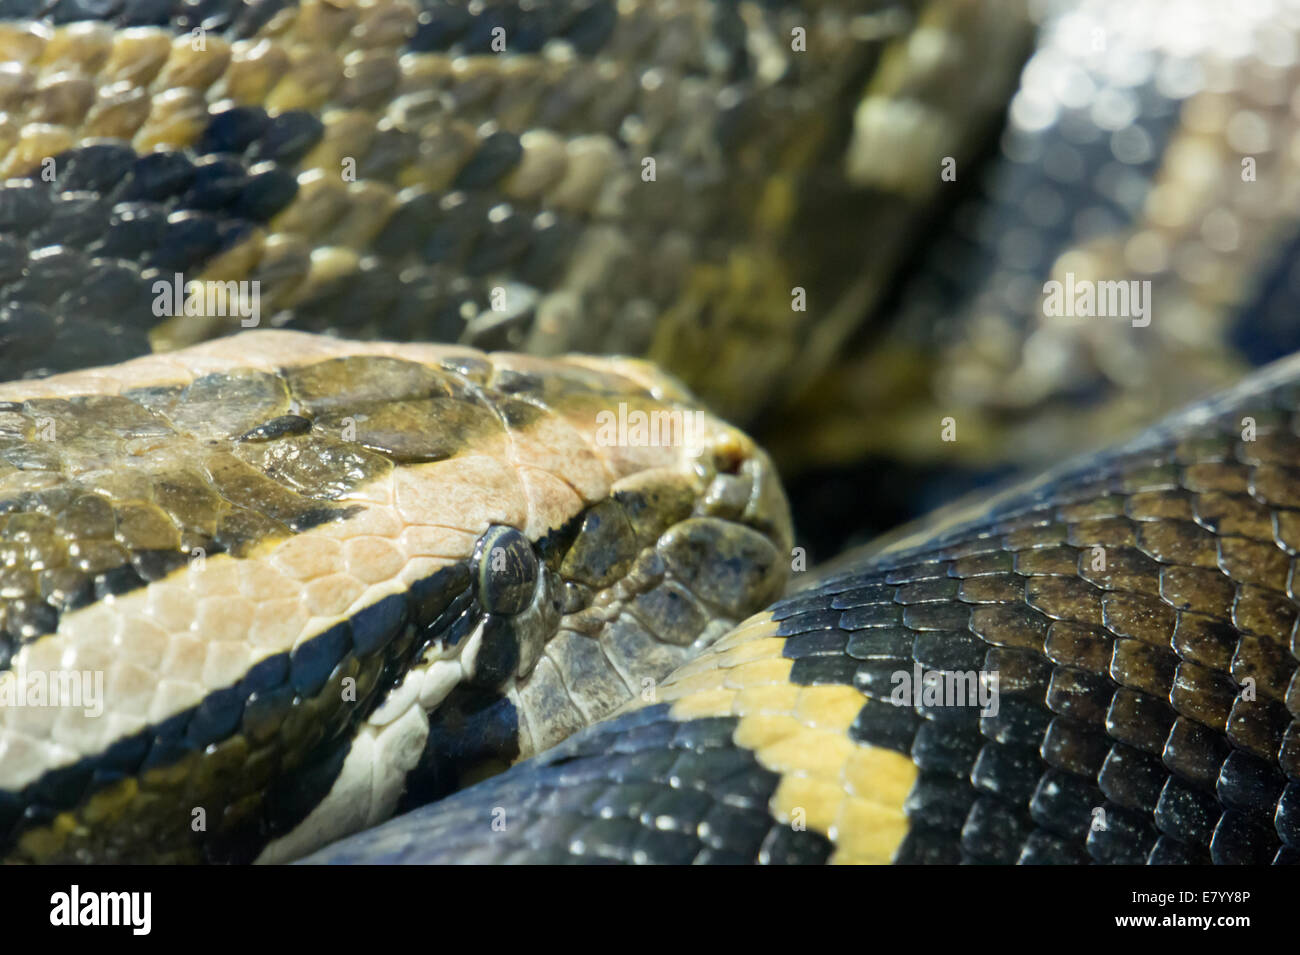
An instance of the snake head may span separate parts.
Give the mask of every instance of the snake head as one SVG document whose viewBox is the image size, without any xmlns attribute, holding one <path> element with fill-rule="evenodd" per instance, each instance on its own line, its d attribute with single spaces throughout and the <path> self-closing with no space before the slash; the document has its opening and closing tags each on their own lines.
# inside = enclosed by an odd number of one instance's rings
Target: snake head
<svg viewBox="0 0 1300 955">
<path fill-rule="evenodd" d="M 677 384 L 639 362 L 582 358 L 543 360 L 442 346 L 347 342 L 299 333 L 262 330 L 104 369 L 0 386 L 0 421 L 9 458 L 23 466 L 0 471 L 0 512 L 27 544 L 10 550 L 12 578 L 34 582 L 16 598 L 0 594 L 0 691 L 23 692 L 33 679 L 63 688 L 91 675 L 95 698 L 40 707 L 0 706 L 0 833 L 9 833 L 3 854 L 26 861 L 226 860 L 290 858 L 540 749 L 640 694 L 696 649 L 778 594 L 785 581 L 790 532 L 785 500 L 766 455 L 744 435 L 698 408 Z M 146 848 L 129 836 L 143 825 L 156 835 Z"/>
<path fill-rule="evenodd" d="M 678 383 L 642 361 L 574 357 L 550 361 L 493 355 L 494 372 L 481 388 L 512 435 L 512 454 L 541 453 L 536 463 L 517 458 L 511 467 L 524 499 L 511 520 L 494 519 L 476 536 L 464 563 L 446 571 L 424 606 L 417 661 L 377 715 L 385 720 L 414 699 L 427 714 L 429 728 L 418 763 L 406 776 L 403 806 L 429 801 L 540 750 L 634 699 L 652 700 L 655 683 L 754 610 L 778 596 L 786 580 L 791 533 L 786 503 L 768 456 L 745 435 L 700 408 Z"/>
</svg>

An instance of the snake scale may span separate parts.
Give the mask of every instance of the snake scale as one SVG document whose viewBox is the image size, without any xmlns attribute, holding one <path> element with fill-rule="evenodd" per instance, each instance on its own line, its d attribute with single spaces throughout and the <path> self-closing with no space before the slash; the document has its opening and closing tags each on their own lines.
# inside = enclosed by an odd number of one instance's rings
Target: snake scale
<svg viewBox="0 0 1300 955">
<path fill-rule="evenodd" d="M 1300 218 L 1286 175 L 1299 20 L 1288 5 L 1277 34 L 1254 12 L 1230 32 L 1199 2 L 1168 42 L 1151 40 L 1152 4 L 1001 0 L 0 0 L 0 840 L 8 862 L 1278 862 L 1300 859 L 1300 691 L 1292 562 L 1300 549 L 1300 362 L 1286 359 L 1157 424 L 1159 413 L 1286 349 L 1271 317 L 1294 303 L 1287 263 L 1273 260 Z M 1073 443 L 1111 441 L 1138 422 L 1146 432 L 940 514 L 806 576 L 779 472 L 884 453 L 903 461 L 1042 463 Z M 1157 289 L 1155 321 L 1047 315 L 1037 290 L 1066 271 L 1082 280 L 1139 278 Z"/>
</svg>

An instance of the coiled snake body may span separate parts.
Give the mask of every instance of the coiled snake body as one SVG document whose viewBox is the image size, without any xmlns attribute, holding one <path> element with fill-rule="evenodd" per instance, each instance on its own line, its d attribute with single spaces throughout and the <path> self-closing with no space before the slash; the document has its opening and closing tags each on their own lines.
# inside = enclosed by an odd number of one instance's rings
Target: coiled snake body
<svg viewBox="0 0 1300 955">
<path fill-rule="evenodd" d="M 233 2 L 83 6 L 0 0 L 3 185 L 0 196 L 0 670 L 0 851 L 8 861 L 424 861 L 841 862 L 1294 861 L 1300 838 L 1292 556 L 1300 548 L 1296 363 L 1285 364 L 1127 444 L 975 505 L 784 599 L 793 542 L 787 503 L 768 455 L 725 419 L 779 429 L 820 401 L 873 402 L 852 372 L 900 356 L 895 332 L 872 338 L 892 280 L 942 201 L 940 167 L 965 168 L 993 131 L 1032 27 L 1020 2 L 655 3 Z M 555 355 L 574 351 L 648 356 L 678 378 L 639 360 Z M 1034 115 L 1022 89 L 1012 119 Z"/>
</svg>

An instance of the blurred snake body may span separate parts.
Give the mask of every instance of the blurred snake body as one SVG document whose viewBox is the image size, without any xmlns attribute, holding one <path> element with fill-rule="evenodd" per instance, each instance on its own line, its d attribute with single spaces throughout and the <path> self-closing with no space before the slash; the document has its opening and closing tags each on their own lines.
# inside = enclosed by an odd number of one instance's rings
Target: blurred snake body
<svg viewBox="0 0 1300 955">
<path fill-rule="evenodd" d="M 769 456 L 727 420 L 760 426 L 841 367 L 940 199 L 940 164 L 963 166 L 987 144 L 1032 30 L 1019 0 L 895 2 L 236 0 L 0 0 L 0 517 L 0 859 L 16 862 L 497 862 L 1293 862 L 1300 851 L 1300 760 L 1292 560 L 1300 548 L 1300 367 L 1286 363 L 1132 441 L 980 503 L 782 599 L 794 559 L 788 505 Z M 852 418 L 860 377 L 838 411 Z"/>
</svg>

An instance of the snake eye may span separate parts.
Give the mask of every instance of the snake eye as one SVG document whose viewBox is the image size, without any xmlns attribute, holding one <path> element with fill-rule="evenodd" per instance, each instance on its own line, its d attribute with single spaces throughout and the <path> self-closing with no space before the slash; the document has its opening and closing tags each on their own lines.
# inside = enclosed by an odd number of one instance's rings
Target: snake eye
<svg viewBox="0 0 1300 955">
<path fill-rule="evenodd" d="M 486 612 L 500 614 L 517 614 L 530 606 L 538 575 L 537 557 L 528 538 L 512 527 L 496 525 L 492 527 L 479 539 L 474 555 L 479 602 Z"/>
</svg>

